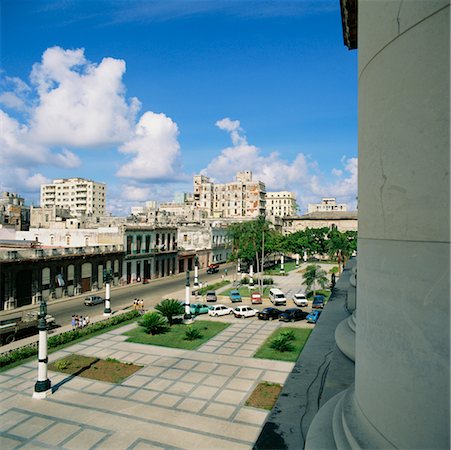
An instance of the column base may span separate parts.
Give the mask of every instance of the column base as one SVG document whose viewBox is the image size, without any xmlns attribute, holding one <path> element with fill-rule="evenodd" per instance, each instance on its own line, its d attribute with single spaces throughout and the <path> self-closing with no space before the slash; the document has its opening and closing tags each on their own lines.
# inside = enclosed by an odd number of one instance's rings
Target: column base
<svg viewBox="0 0 451 450">
<path fill-rule="evenodd" d="M 49 379 L 47 379 L 42 381 L 38 381 L 35 383 L 33 395 L 32 397 L 36 399 L 42 399 L 47 397 L 52 394 L 51 383 Z"/>
<path fill-rule="evenodd" d="M 49 389 L 49 390 L 41 392 L 33 392 L 32 398 L 35 399 L 44 399 L 52 395 L 52 389 Z"/>
<path fill-rule="evenodd" d="M 354 384 L 351 387 L 330 399 L 318 412 L 314 418 L 311 424 L 306 437 L 305 450 L 336 449 L 378 449 L 393 449 L 395 448 L 383 435 L 378 432 L 368 420 L 360 409 L 355 399 Z"/>
<path fill-rule="evenodd" d="M 355 311 L 351 316 L 340 322 L 335 331 L 335 340 L 337 345 L 341 352 L 354 362 L 355 362 L 355 344 L 356 336 L 355 332 L 356 328 L 355 317 Z"/>
</svg>

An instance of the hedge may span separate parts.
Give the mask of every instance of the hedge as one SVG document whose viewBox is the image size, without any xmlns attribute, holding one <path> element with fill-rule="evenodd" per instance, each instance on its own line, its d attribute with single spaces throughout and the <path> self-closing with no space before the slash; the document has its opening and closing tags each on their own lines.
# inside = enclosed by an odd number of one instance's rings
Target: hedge
<svg viewBox="0 0 451 450">
<path fill-rule="evenodd" d="M 132 319 L 140 315 L 138 311 L 134 310 L 99 322 L 93 323 L 81 329 L 77 329 L 65 332 L 48 338 L 48 349 L 55 348 L 61 345 L 69 343 L 82 337 L 87 336 L 101 330 L 121 323 Z M 0 367 L 4 367 L 21 360 L 34 356 L 38 354 L 38 342 L 10 351 L 0 355 Z"/>
</svg>

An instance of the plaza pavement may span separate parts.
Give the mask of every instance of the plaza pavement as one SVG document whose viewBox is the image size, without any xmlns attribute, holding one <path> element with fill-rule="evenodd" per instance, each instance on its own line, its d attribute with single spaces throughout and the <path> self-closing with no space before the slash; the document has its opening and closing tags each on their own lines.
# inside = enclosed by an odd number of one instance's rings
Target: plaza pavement
<svg viewBox="0 0 451 450">
<path fill-rule="evenodd" d="M 253 354 L 270 334 L 283 324 L 277 321 L 273 322 L 225 317 L 210 319 L 230 322 L 230 326 L 195 351 L 191 351 L 124 342 L 127 337 L 121 334 L 136 325 L 128 325 L 66 348 L 49 356 L 50 362 L 73 353 L 132 362 L 144 367 L 118 385 L 50 372 L 53 394 L 45 400 L 32 400 L 33 389 L 37 374 L 36 361 L 27 363 L 0 374 L 0 449 L 24 448 L 80 449 L 250 449 L 256 440 L 269 412 L 243 405 L 259 381 L 284 383 L 294 367 L 294 363 L 252 358 Z M 293 273 L 277 279 L 289 298 L 301 288 L 299 274 Z M 303 321 L 289 326 L 313 327 Z"/>
</svg>

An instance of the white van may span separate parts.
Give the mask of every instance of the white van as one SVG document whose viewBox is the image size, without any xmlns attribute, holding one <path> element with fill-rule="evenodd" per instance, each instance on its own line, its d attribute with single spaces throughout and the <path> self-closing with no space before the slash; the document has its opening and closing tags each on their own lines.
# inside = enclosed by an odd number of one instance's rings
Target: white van
<svg viewBox="0 0 451 450">
<path fill-rule="evenodd" d="M 286 299 L 285 295 L 280 289 L 276 288 L 272 288 L 269 292 L 269 298 L 271 302 L 275 305 L 286 305 Z"/>
</svg>

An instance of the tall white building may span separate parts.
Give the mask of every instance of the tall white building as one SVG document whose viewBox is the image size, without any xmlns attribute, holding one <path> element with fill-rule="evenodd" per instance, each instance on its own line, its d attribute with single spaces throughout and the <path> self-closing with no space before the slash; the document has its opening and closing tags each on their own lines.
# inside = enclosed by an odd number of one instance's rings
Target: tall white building
<svg viewBox="0 0 451 450">
<path fill-rule="evenodd" d="M 295 195 L 293 192 L 283 191 L 276 192 L 266 192 L 266 215 L 269 216 L 285 217 L 286 216 L 295 216 L 297 207 Z"/>
<path fill-rule="evenodd" d="M 343 211 L 347 211 L 347 205 L 345 204 L 337 204 L 336 202 L 336 198 L 322 198 L 322 199 L 321 203 L 315 204 L 309 204 L 308 207 L 308 213 L 317 212 Z"/>
<path fill-rule="evenodd" d="M 71 213 L 79 216 L 83 215 L 92 216 L 102 216 L 105 214 L 106 194 L 106 184 L 80 178 L 70 178 L 68 179 L 54 179 L 53 183 L 41 185 L 40 196 L 40 205 L 44 208 L 56 206 L 56 207 L 70 210 Z"/>
</svg>

